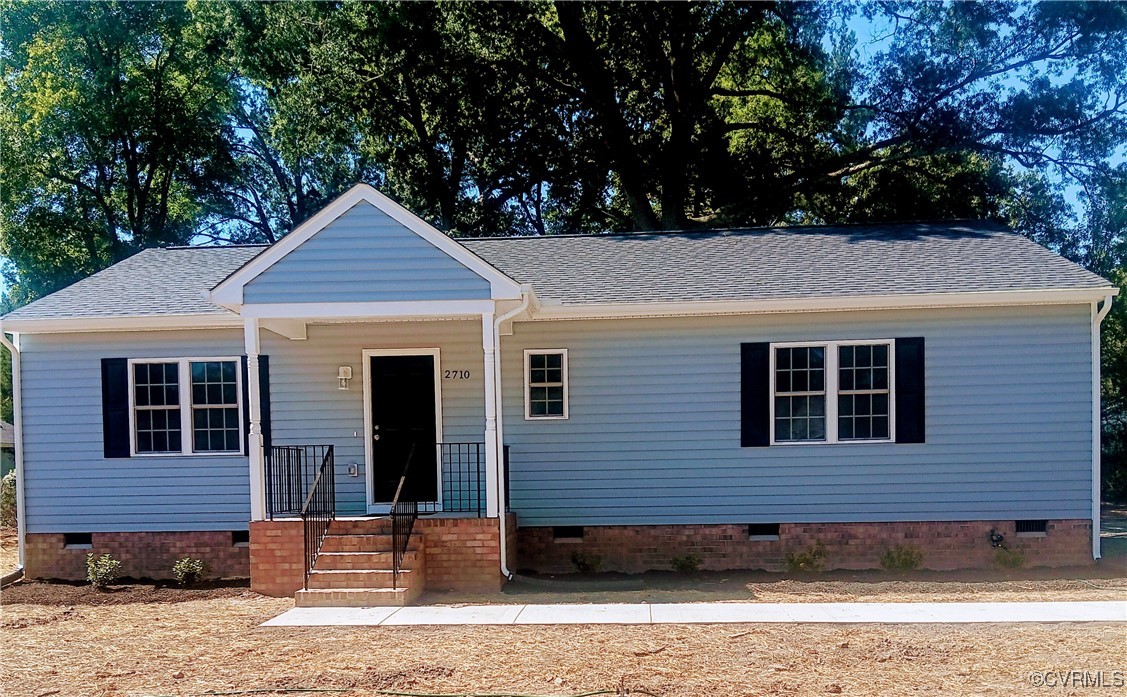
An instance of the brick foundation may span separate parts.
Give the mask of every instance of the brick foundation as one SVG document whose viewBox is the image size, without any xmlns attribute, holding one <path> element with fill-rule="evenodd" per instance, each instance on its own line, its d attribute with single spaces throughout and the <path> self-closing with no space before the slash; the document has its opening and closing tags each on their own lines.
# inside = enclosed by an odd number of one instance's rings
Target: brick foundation
<svg viewBox="0 0 1127 697">
<path fill-rule="evenodd" d="M 278 597 L 293 596 L 296 591 L 302 588 L 304 571 L 304 530 L 301 518 L 269 521 L 258 521 L 250 523 L 250 574 L 252 590 L 263 595 Z"/>
<path fill-rule="evenodd" d="M 586 526 L 582 540 L 554 540 L 552 527 L 519 527 L 516 537 L 518 564 L 511 562 L 509 568 L 544 573 L 564 573 L 577 571 L 571 555 L 577 553 L 600 558 L 600 570 L 634 573 L 652 570 L 670 570 L 673 557 L 697 556 L 702 570 L 760 569 L 770 571 L 787 571 L 785 559 L 788 552 L 805 550 L 819 540 L 825 548 L 825 569 L 879 569 L 882 553 L 897 545 L 913 545 L 923 553 L 922 568 L 938 570 L 992 567 L 996 551 L 990 546 L 989 535 L 993 528 L 1004 535 L 1007 548 L 1023 552 L 1025 566 L 1067 566 L 1091 564 L 1091 522 L 1087 520 L 1048 520 L 1047 533 L 1040 536 L 1017 536 L 1014 521 L 781 524 L 778 539 L 763 540 L 749 539 L 747 525 Z"/>
<path fill-rule="evenodd" d="M 426 562 L 426 589 L 436 591 L 499 592 L 505 581 L 500 571 L 500 535 L 498 519 L 480 518 L 420 518 L 416 526 L 424 535 Z M 515 517 L 511 513 L 507 519 L 510 540 L 515 527 Z"/>
<path fill-rule="evenodd" d="M 124 576 L 136 578 L 168 579 L 172 577 L 172 565 L 178 558 L 189 557 L 205 560 L 210 566 L 210 578 L 246 578 L 250 573 L 249 548 L 245 545 L 233 546 L 231 533 L 226 531 L 197 531 L 193 532 L 168 532 L 92 533 L 90 548 L 68 548 L 64 546 L 64 535 L 52 533 L 31 533 L 26 536 L 25 549 L 25 573 L 28 578 L 41 579 L 86 580 L 86 554 L 109 554 L 122 562 Z"/>
</svg>

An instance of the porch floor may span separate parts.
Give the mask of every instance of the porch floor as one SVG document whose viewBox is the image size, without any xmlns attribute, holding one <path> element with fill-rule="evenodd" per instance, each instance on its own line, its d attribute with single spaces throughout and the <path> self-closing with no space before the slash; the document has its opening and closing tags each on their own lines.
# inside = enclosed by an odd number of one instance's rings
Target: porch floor
<svg viewBox="0 0 1127 697">
<path fill-rule="evenodd" d="M 889 624 L 940 623 L 1094 622 L 1127 622 L 1127 601 L 1089 601 L 1085 602 L 902 603 L 734 603 L 495 605 L 352 608 L 294 608 L 264 623 L 264 627 L 295 626 L 392 626 L 459 625 L 711 624 L 740 623 L 822 623 L 843 624 L 866 623 Z"/>
</svg>

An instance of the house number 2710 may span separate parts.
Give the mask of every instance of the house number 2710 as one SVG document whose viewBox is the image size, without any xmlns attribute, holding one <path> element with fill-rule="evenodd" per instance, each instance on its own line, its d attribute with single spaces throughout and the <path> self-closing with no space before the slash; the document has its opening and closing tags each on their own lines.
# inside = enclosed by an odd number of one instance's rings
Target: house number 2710
<svg viewBox="0 0 1127 697">
<path fill-rule="evenodd" d="M 471 374 L 469 370 L 444 370 L 444 378 L 450 380 L 464 380 L 469 379 Z"/>
</svg>

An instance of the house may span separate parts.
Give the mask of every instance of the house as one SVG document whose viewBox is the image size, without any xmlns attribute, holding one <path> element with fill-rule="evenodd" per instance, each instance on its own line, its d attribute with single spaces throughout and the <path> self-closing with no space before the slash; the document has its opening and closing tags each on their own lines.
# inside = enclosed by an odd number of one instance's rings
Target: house
<svg viewBox="0 0 1127 697">
<path fill-rule="evenodd" d="M 14 470 L 15 458 L 15 445 L 14 426 L 8 422 L 0 421 L 0 477 L 5 476 Z"/>
<path fill-rule="evenodd" d="M 670 568 L 673 558 L 696 557 L 703 569 L 784 568 L 786 554 L 822 546 L 828 568 L 873 568 L 896 544 L 916 547 L 930 569 L 988 566 L 999 544 L 1020 551 L 1029 565 L 1081 564 L 1099 557 L 1098 328 L 1117 290 L 1112 284 L 1016 234 L 986 223 L 943 223 L 453 240 L 370 187 L 359 184 L 273 246 L 150 249 L 2 318 L 2 330 L 14 336 L 24 569 L 29 577 L 80 578 L 87 551 L 113 553 L 133 576 L 165 576 L 178 556 L 204 557 L 217 575 L 248 576 L 261 593 L 298 595 L 300 604 L 407 603 L 422 587 L 497 590 L 513 571 L 565 572 L 580 564 L 627 572 Z"/>
</svg>

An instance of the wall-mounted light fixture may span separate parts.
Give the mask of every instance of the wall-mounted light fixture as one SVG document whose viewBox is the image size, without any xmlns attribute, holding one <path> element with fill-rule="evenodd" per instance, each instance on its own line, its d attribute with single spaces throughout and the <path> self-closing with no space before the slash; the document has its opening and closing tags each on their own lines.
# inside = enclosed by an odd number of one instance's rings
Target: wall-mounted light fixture
<svg viewBox="0 0 1127 697">
<path fill-rule="evenodd" d="M 340 366 L 338 370 L 338 390 L 349 390 L 349 382 L 352 378 L 352 366 Z"/>
</svg>

